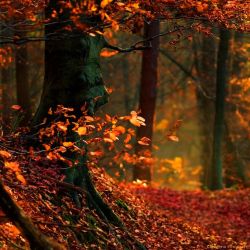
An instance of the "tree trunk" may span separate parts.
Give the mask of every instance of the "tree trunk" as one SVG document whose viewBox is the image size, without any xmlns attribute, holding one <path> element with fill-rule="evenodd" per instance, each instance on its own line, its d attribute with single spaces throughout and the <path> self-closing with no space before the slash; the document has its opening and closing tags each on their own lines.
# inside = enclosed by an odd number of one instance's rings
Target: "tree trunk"
<svg viewBox="0 0 250 250">
<path fill-rule="evenodd" d="M 8 68 L 2 68 L 1 73 L 1 78 L 2 96 L 2 127 L 4 134 L 8 133 L 10 130 L 11 126 L 10 115 L 11 97 L 11 74 L 12 74 L 10 66 L 6 67 Z"/>
<path fill-rule="evenodd" d="M 139 100 L 139 109 L 141 110 L 141 114 L 146 120 L 146 125 L 144 128 L 143 126 L 138 128 L 136 137 L 138 142 L 142 137 L 147 137 L 152 141 L 153 133 L 153 127 L 155 111 L 157 93 L 157 86 L 158 76 L 157 71 L 158 67 L 157 60 L 158 62 L 159 45 L 160 41 L 158 37 L 152 41 L 152 48 L 144 50 L 143 53 L 141 75 L 140 97 Z M 151 168 L 150 164 L 143 162 L 135 165 L 133 171 L 133 179 L 135 180 L 139 179 L 142 180 L 151 181 Z M 159 34 L 160 30 L 159 21 L 155 21 L 150 24 L 145 24 L 144 37 L 149 38 Z M 137 144 L 135 148 L 137 155 L 145 155 L 145 146 Z M 147 149 L 151 154 L 152 148 L 152 143 L 150 145 Z"/>
<path fill-rule="evenodd" d="M 236 118 L 235 113 L 238 107 L 233 100 L 229 100 L 226 110 L 227 113 L 225 121 L 225 155 L 224 159 L 225 169 L 225 175 L 224 179 L 226 187 L 231 187 L 236 185 L 245 187 L 249 185 L 247 179 L 245 172 L 245 166 L 240 156 L 240 152 L 237 148 L 237 138 L 235 141 L 235 129 L 231 129 L 233 128 L 231 121 Z M 242 65 L 247 62 L 247 57 L 243 55 L 238 51 L 243 45 L 243 34 L 236 32 L 231 32 L 233 36 L 232 41 L 234 50 L 231 51 L 230 56 L 230 72 L 233 77 L 239 78 L 241 77 Z M 229 94 L 231 96 L 238 95 L 240 96 L 242 89 L 240 86 L 230 85 Z M 238 134 L 238 128 L 236 132 Z M 245 115 L 247 116 L 247 112 Z"/>
<path fill-rule="evenodd" d="M 209 37 L 203 36 L 202 39 L 201 51 L 201 55 L 195 58 L 196 62 L 196 68 L 200 85 L 207 95 L 206 97 L 197 87 L 196 93 L 198 105 L 199 113 L 199 121 L 201 141 L 201 161 L 203 169 L 203 174 L 201 180 L 203 186 L 205 189 L 208 185 L 208 174 L 211 167 L 213 146 L 213 138 L 214 118 L 214 114 L 215 110 L 214 105 L 214 99 L 212 98 L 215 94 L 216 70 L 216 41 L 213 37 Z M 200 49 L 196 47 L 195 50 L 195 54 Z"/>
<path fill-rule="evenodd" d="M 223 142 L 224 126 L 225 118 L 224 120 L 226 91 L 228 72 L 227 68 L 228 66 L 229 44 L 230 40 L 230 31 L 226 30 L 220 30 L 220 39 L 218 53 L 217 63 L 216 82 L 216 94 L 215 111 L 215 115 L 213 141 L 213 148 L 212 165 L 210 170 L 208 174 L 208 188 L 211 190 L 215 190 L 223 188 L 223 176 L 222 161 L 223 153 L 222 146 Z"/>
<path fill-rule="evenodd" d="M 26 126 L 27 124 L 31 119 L 31 112 L 30 95 L 30 91 L 28 79 L 29 72 L 27 61 L 28 63 L 28 56 L 27 45 L 22 45 L 24 46 L 17 47 L 16 50 L 16 56 L 15 60 L 16 66 L 16 88 L 17 104 L 21 106 L 24 113 L 23 114 L 22 120 L 20 121 L 20 125 L 22 126 Z"/>
</svg>

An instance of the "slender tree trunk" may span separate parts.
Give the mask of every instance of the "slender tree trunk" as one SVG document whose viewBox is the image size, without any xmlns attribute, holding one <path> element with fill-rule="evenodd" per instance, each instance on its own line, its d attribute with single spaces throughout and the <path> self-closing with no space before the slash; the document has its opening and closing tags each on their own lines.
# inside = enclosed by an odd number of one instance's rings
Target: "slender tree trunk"
<svg viewBox="0 0 250 250">
<path fill-rule="evenodd" d="M 2 96 L 2 121 L 3 131 L 4 133 L 8 133 L 10 130 L 10 115 L 11 97 L 11 86 L 10 88 L 11 82 L 11 73 L 12 75 L 11 68 L 9 67 L 5 68 L 2 68 L 1 73 L 2 74 L 1 78 Z"/>
<path fill-rule="evenodd" d="M 141 114 L 146 120 L 146 127 L 139 127 L 137 131 L 137 141 L 143 137 L 147 137 L 152 141 L 153 133 L 153 127 L 155 111 L 157 92 L 157 82 L 158 78 L 157 69 L 158 64 L 157 63 L 158 59 L 159 47 L 160 40 L 157 38 L 152 41 L 152 48 L 144 51 L 143 52 L 141 75 L 140 97 L 139 100 L 139 109 L 141 110 Z M 133 171 L 133 177 L 135 181 L 137 179 L 151 181 L 151 166 L 143 162 L 135 165 Z M 150 24 L 145 24 L 144 37 L 147 38 L 152 37 L 155 35 L 159 34 L 160 28 L 158 21 L 155 21 Z M 143 155 L 145 152 L 145 145 L 144 147 L 138 144 L 137 143 L 135 150 L 138 155 Z M 146 149 L 152 152 L 152 144 L 151 142 L 149 148 Z"/>
<path fill-rule="evenodd" d="M 248 186 L 248 182 L 245 173 L 245 167 L 238 150 L 236 144 L 237 146 L 237 141 L 234 134 L 235 132 L 232 128 L 232 122 L 231 124 L 232 119 L 235 119 L 235 113 L 237 109 L 237 105 L 232 101 L 229 100 L 226 110 L 227 113 L 225 121 L 225 155 L 224 159 L 225 169 L 225 179 L 224 177 L 226 187 L 231 187 L 235 185 L 244 186 Z M 241 78 L 242 64 L 247 63 L 247 57 L 246 57 L 240 53 L 238 53 L 238 49 L 242 47 L 243 43 L 243 35 L 240 33 L 231 31 L 232 35 L 232 41 L 233 49 L 230 54 L 230 72 L 233 77 Z M 230 85 L 229 94 L 230 96 L 235 95 L 240 95 L 242 90 L 240 86 Z"/>
<path fill-rule="evenodd" d="M 224 131 L 224 126 L 225 118 L 224 120 L 226 91 L 228 72 L 227 68 L 228 66 L 229 47 L 230 37 L 230 31 L 226 30 L 220 30 L 220 39 L 218 53 L 217 63 L 216 82 L 216 91 L 215 114 L 214 128 L 213 143 L 213 151 L 211 171 L 209 171 L 208 176 L 208 189 L 214 190 L 223 188 L 223 175 L 222 162 L 223 152 L 222 148 Z"/>
<path fill-rule="evenodd" d="M 123 68 L 123 83 L 125 96 L 124 101 L 124 106 L 126 113 L 129 113 L 131 110 L 130 95 L 130 91 L 131 85 L 130 87 L 129 70 L 129 66 L 128 57 L 124 57 L 123 60 L 123 64 L 122 62 Z"/>
<path fill-rule="evenodd" d="M 33 119 L 32 124 L 33 126 L 41 124 L 43 119 L 48 117 L 48 113 L 49 109 L 55 110 L 59 104 L 69 108 L 73 108 L 75 115 L 79 118 L 82 114 L 81 108 L 87 104 L 88 115 L 94 115 L 95 111 L 102 105 L 108 101 L 108 95 L 102 79 L 100 64 L 100 53 L 106 42 L 102 35 L 91 36 L 77 31 L 68 33 L 62 30 L 62 28 L 56 24 L 45 27 L 45 34 L 48 36 L 56 32 L 59 37 L 46 41 L 45 46 L 45 74 L 43 90 L 39 106 Z M 84 179 L 83 177 L 84 171 L 81 169 L 86 167 L 86 159 L 82 159 L 77 167 L 69 168 L 66 181 L 75 185 L 80 186 L 84 185 Z M 46 10 L 46 17 L 49 18 L 54 8 L 59 8 L 57 0 L 52 0 Z M 67 17 L 67 13 L 63 13 L 61 17 L 62 22 Z M 68 136 L 72 137 L 76 137 L 75 133 L 71 132 Z M 86 147 L 86 145 L 79 145 L 79 147 Z M 75 154 L 71 157 L 77 157 Z"/>
<path fill-rule="evenodd" d="M 22 45 L 24 46 L 17 47 L 16 50 L 16 56 L 15 60 L 16 68 L 16 88 L 17 104 L 21 106 L 23 110 L 23 116 L 21 122 L 20 120 L 20 125 L 23 126 L 27 125 L 31 118 L 31 114 L 30 93 L 30 89 L 28 79 L 29 72 L 28 61 L 28 56 L 27 45 Z"/>
<path fill-rule="evenodd" d="M 208 185 L 209 169 L 211 168 L 213 145 L 213 138 L 214 118 L 214 114 L 215 110 L 214 105 L 214 99 L 216 86 L 216 49 L 217 45 L 215 40 L 213 37 L 209 37 L 203 36 L 201 48 L 197 48 L 197 45 L 194 49 L 196 54 L 201 49 L 201 55 L 197 55 L 195 59 L 196 61 L 196 68 L 198 75 L 199 82 L 198 82 L 206 94 L 206 95 L 197 88 L 196 93 L 198 105 L 199 112 L 199 121 L 201 141 L 201 161 L 203 169 L 203 174 L 201 180 L 203 186 L 205 189 Z"/>
</svg>

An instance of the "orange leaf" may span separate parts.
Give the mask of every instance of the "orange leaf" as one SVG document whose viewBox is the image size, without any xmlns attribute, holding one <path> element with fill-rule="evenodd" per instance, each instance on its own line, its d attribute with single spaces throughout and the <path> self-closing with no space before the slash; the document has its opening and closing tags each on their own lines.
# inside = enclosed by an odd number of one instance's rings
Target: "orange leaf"
<svg viewBox="0 0 250 250">
<path fill-rule="evenodd" d="M 146 137 L 142 137 L 138 142 L 138 144 L 147 146 L 150 145 L 151 140 L 150 139 Z"/>
<path fill-rule="evenodd" d="M 92 156 L 96 156 L 99 157 L 103 155 L 103 152 L 101 151 L 92 151 L 94 152 L 90 152 L 91 157 Z"/>
<path fill-rule="evenodd" d="M 11 156 L 12 155 L 8 152 L 3 150 L 0 150 L 0 156 L 2 156 L 4 158 L 10 158 Z"/>
<path fill-rule="evenodd" d="M 20 105 L 13 105 L 12 104 L 11 109 L 18 111 L 22 108 L 21 107 Z"/>
<path fill-rule="evenodd" d="M 112 2 L 114 0 L 102 0 L 100 6 L 102 7 L 100 8 L 105 8 L 108 4 Z"/>
<path fill-rule="evenodd" d="M 123 134 L 127 131 L 126 130 L 123 126 L 118 126 L 114 128 L 114 130 L 119 132 L 119 133 Z"/>
<path fill-rule="evenodd" d="M 77 133 L 81 136 L 85 135 L 87 132 L 87 128 L 85 127 L 80 127 L 77 129 Z"/>
<path fill-rule="evenodd" d="M 102 51 L 100 55 L 102 56 L 100 57 L 111 57 L 117 54 L 119 52 L 117 51 L 111 51 L 106 50 Z"/>
<path fill-rule="evenodd" d="M 66 126 L 61 124 L 57 124 L 57 127 L 64 132 L 68 131 L 67 130 L 67 127 Z"/>
<path fill-rule="evenodd" d="M 51 146 L 46 144 L 43 144 L 44 147 L 46 151 L 49 151 L 51 148 Z"/>
<path fill-rule="evenodd" d="M 71 147 L 75 144 L 72 142 L 63 142 L 63 146 L 66 147 Z"/>
<path fill-rule="evenodd" d="M 10 169 L 15 172 L 20 172 L 19 163 L 17 162 L 5 162 L 4 165 L 6 168 Z"/>
<path fill-rule="evenodd" d="M 131 139 L 131 134 L 127 134 L 125 139 L 124 142 L 126 145 Z"/>
<path fill-rule="evenodd" d="M 21 173 L 16 172 L 16 177 L 22 184 L 26 185 L 27 183 L 24 177 L 22 176 L 24 175 L 19 174 Z"/>
</svg>

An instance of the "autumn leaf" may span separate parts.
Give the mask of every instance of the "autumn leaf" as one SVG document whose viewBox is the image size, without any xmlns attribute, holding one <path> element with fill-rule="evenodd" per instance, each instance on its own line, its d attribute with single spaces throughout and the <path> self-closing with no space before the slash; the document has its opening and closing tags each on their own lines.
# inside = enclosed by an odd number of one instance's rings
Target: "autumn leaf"
<svg viewBox="0 0 250 250">
<path fill-rule="evenodd" d="M 9 152 L 2 150 L 0 150 L 0 156 L 2 156 L 2 157 L 7 159 L 11 157 L 11 154 Z"/>
<path fill-rule="evenodd" d="M 117 52 L 119 51 L 115 51 L 103 50 L 100 55 L 102 56 L 100 57 L 111 57 L 119 53 Z"/>
<path fill-rule="evenodd" d="M 48 151 L 51 149 L 51 146 L 46 144 L 43 144 L 43 146 L 47 152 Z"/>
<path fill-rule="evenodd" d="M 91 157 L 92 156 L 99 157 L 103 156 L 103 152 L 101 151 L 94 151 L 90 152 Z"/>
<path fill-rule="evenodd" d="M 105 141 L 103 142 L 112 143 L 113 143 L 113 140 L 110 138 L 105 137 L 103 140 Z"/>
<path fill-rule="evenodd" d="M 118 126 L 114 128 L 113 127 L 113 131 L 118 133 L 119 134 L 124 134 L 126 131 L 125 127 L 121 126 Z"/>
<path fill-rule="evenodd" d="M 111 140 L 114 141 L 119 140 L 115 133 L 111 132 L 108 133 L 110 134 L 108 134 Z"/>
<path fill-rule="evenodd" d="M 146 137 L 142 137 L 138 142 L 138 144 L 146 146 L 150 145 L 151 140 L 150 139 Z"/>
<path fill-rule="evenodd" d="M 4 165 L 6 168 L 11 170 L 15 172 L 20 172 L 19 163 L 15 161 L 14 162 L 10 162 L 6 161 L 4 164 Z"/>
<path fill-rule="evenodd" d="M 21 173 L 16 172 L 16 178 L 24 185 L 28 184 L 27 183 L 24 177 L 22 176 L 24 175 L 19 174 Z"/>
<path fill-rule="evenodd" d="M 17 111 L 21 110 L 21 106 L 19 105 L 12 105 L 11 108 L 12 109 L 16 111 Z"/>
<path fill-rule="evenodd" d="M 127 134 L 125 140 L 124 138 L 124 142 L 126 145 L 129 141 L 130 143 L 131 138 L 132 138 L 131 134 Z"/>
<path fill-rule="evenodd" d="M 66 147 L 71 147 L 75 144 L 72 142 L 63 142 L 63 146 Z"/>
<path fill-rule="evenodd" d="M 57 125 L 57 126 L 61 131 L 66 132 L 67 130 L 67 126 L 64 125 L 60 123 L 58 124 Z"/>
<path fill-rule="evenodd" d="M 175 135 L 169 135 L 168 138 L 171 142 L 172 141 L 179 142 L 179 138 Z"/>
<path fill-rule="evenodd" d="M 133 148 L 131 144 L 125 144 L 125 148 L 130 149 L 132 149 Z"/>
<path fill-rule="evenodd" d="M 87 131 L 87 128 L 85 127 L 80 127 L 77 129 L 77 133 L 81 136 L 86 135 Z"/>
<path fill-rule="evenodd" d="M 94 118 L 90 116 L 84 116 L 85 123 L 86 122 L 93 122 L 94 120 Z"/>
<path fill-rule="evenodd" d="M 131 111 L 131 116 L 129 120 L 132 125 L 133 123 L 133 125 L 138 127 L 142 126 L 146 126 L 145 121 L 145 119 L 143 117 L 139 116 L 138 116 L 136 111 Z"/>
<path fill-rule="evenodd" d="M 100 5 L 102 9 L 103 8 L 104 8 L 114 0 L 102 0 Z"/>
</svg>

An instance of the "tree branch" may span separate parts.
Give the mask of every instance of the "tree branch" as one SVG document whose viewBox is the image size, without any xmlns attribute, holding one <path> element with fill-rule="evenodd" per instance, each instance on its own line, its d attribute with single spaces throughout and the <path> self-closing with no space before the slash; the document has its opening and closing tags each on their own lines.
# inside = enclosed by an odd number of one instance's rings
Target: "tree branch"
<svg viewBox="0 0 250 250">
<path fill-rule="evenodd" d="M 62 245 L 52 240 L 47 237 L 36 228 L 30 218 L 25 215 L 23 211 L 16 203 L 12 198 L 5 188 L 1 180 L 0 181 L 0 207 L 1 207 L 3 211 L 18 228 L 23 234 L 26 237 L 30 244 L 31 249 L 46 250 L 66 250 L 66 248 Z"/>
</svg>

